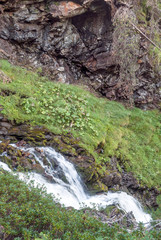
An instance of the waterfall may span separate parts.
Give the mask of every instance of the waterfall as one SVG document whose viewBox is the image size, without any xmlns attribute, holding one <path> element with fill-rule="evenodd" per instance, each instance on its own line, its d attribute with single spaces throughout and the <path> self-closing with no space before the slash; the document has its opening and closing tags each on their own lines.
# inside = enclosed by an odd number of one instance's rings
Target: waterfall
<svg viewBox="0 0 161 240">
<path fill-rule="evenodd" d="M 0 162 L 0 168 L 2 168 L 6 171 L 11 172 L 13 171 L 8 167 L 8 165 L 2 162 Z"/>
<path fill-rule="evenodd" d="M 143 211 L 140 203 L 136 199 L 124 192 L 114 192 L 116 193 L 109 192 L 91 196 L 89 193 L 85 192 L 82 181 L 75 168 L 73 164 L 66 160 L 61 154 L 57 153 L 54 149 L 50 147 L 28 148 L 21 148 L 22 150 L 31 153 L 40 164 L 44 168 L 46 176 L 50 176 L 50 181 L 46 180 L 49 179 L 40 174 L 36 173 L 24 173 L 20 172 L 12 173 L 19 176 L 19 178 L 27 183 L 33 179 L 35 185 L 45 186 L 48 193 L 52 193 L 57 200 L 62 204 L 67 207 L 71 206 L 77 209 L 83 208 L 87 206 L 92 208 L 94 205 L 97 209 L 100 208 L 105 208 L 110 205 L 116 205 L 126 213 L 132 212 L 137 222 L 141 222 L 145 224 L 151 222 L 151 216 Z M 0 162 L 0 167 L 7 171 L 11 171 L 8 166 L 4 163 Z M 14 147 L 18 147 L 16 145 L 12 144 Z M 45 164 L 44 160 L 45 157 Z"/>
</svg>

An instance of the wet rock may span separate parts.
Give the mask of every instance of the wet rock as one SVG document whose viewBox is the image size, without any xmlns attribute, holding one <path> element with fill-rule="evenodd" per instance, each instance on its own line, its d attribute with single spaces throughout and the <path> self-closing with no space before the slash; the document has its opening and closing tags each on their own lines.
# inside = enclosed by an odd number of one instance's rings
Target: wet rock
<svg viewBox="0 0 161 240">
<path fill-rule="evenodd" d="M 50 165 L 46 158 L 45 157 L 44 155 L 43 160 L 43 164 L 47 166 L 51 166 Z"/>
<path fill-rule="evenodd" d="M 5 155 L 1 157 L 1 161 L 5 162 L 7 164 L 14 170 L 21 169 L 21 170 L 30 171 L 34 171 L 40 173 L 44 173 L 44 170 L 39 163 L 38 164 L 35 158 L 34 160 L 34 156 L 31 154 L 22 150 L 16 148 L 10 145 L 9 146 L 10 141 L 5 141 L 1 143 L 0 144 L 0 154 L 5 153 Z"/>
<path fill-rule="evenodd" d="M 53 177 L 52 176 L 45 173 L 43 175 L 49 182 L 54 183 Z"/>
<path fill-rule="evenodd" d="M 101 182 L 101 181 L 98 180 L 90 184 L 88 184 L 88 187 L 91 193 L 95 193 L 94 194 L 102 192 L 107 192 L 108 190 L 108 186 Z"/>
<path fill-rule="evenodd" d="M 38 173 L 43 174 L 45 173 L 45 171 L 43 167 L 42 168 L 40 164 L 32 164 L 34 165 L 30 168 L 33 170 Z"/>
<path fill-rule="evenodd" d="M 105 175 L 102 180 L 104 184 L 108 186 L 109 187 L 116 185 L 121 185 L 122 179 L 121 175 L 117 172 L 112 172 L 105 174 Z"/>
<path fill-rule="evenodd" d="M 33 167 L 32 164 L 26 159 L 21 159 L 21 163 L 20 163 L 23 168 L 29 170 L 29 171 L 34 169 L 34 165 Z"/>
</svg>

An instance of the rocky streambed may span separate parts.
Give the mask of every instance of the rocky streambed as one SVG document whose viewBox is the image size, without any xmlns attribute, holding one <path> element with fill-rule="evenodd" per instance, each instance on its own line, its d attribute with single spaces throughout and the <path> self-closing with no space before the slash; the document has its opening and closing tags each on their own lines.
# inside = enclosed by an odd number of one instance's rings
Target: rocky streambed
<svg viewBox="0 0 161 240">
<path fill-rule="evenodd" d="M 139 202 L 134 198 L 124 192 L 109 192 L 91 195 L 84 185 L 73 164 L 66 160 L 62 155 L 58 153 L 51 147 L 35 147 L 29 148 L 22 143 L 9 145 L 2 154 L 0 164 L 1 168 L 8 171 L 27 183 L 33 181 L 34 186 L 44 186 L 48 193 L 52 193 L 54 197 L 55 202 L 59 202 L 66 207 L 73 207 L 76 209 L 85 209 L 84 212 L 89 214 L 105 223 L 111 226 L 117 222 L 122 226 L 127 227 L 134 227 L 138 228 L 138 223 L 142 222 L 146 228 L 149 226 L 152 219 L 150 215 L 144 212 Z M 11 158 L 17 154 L 18 156 L 15 164 L 15 158 Z M 7 174 L 1 169 L 0 174 Z M 25 162 L 23 156 L 27 156 L 26 160 Z M 28 171 L 27 174 L 23 171 Z M 18 158 L 22 156 L 22 159 Z"/>
<path fill-rule="evenodd" d="M 50 181 L 50 177 L 46 175 L 44 170 L 39 163 L 31 153 L 18 148 L 18 147 L 45 146 L 51 146 L 59 152 L 63 154 L 67 159 L 75 164 L 77 171 L 81 174 L 82 178 L 86 185 L 88 189 L 92 193 L 99 193 L 104 192 L 109 190 L 114 192 L 119 191 L 124 191 L 131 194 L 136 197 L 141 201 L 143 205 L 151 209 L 157 209 L 158 206 L 156 202 L 156 198 L 159 193 L 155 187 L 150 189 L 145 186 L 141 186 L 137 180 L 134 177 L 132 172 L 127 172 L 122 169 L 120 172 L 117 167 L 117 158 L 113 157 L 112 156 L 111 161 L 106 164 L 106 171 L 101 175 L 99 169 L 101 168 L 96 163 L 94 158 L 84 149 L 80 145 L 79 139 L 74 139 L 71 134 L 63 135 L 55 135 L 44 128 L 38 126 L 32 127 L 26 124 L 22 124 L 18 125 L 16 123 L 9 121 L 1 115 L 0 126 L 0 146 L 1 161 L 8 164 L 10 168 L 16 171 L 26 171 L 40 173 L 46 177 Z M 37 147 L 38 154 L 43 157 L 43 163 L 47 165 L 48 163 L 42 153 Z M 14 142 L 17 147 L 9 145 Z"/>
</svg>

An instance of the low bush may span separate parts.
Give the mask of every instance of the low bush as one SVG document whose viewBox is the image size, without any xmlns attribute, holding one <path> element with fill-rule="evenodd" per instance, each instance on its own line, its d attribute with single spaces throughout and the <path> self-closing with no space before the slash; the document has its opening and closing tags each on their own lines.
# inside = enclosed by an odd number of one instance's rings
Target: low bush
<svg viewBox="0 0 161 240">
<path fill-rule="evenodd" d="M 111 239 L 116 240 L 121 240 L 125 239 L 130 240 L 145 239 L 143 240 L 160 239 L 161 234 L 155 230 L 148 233 L 145 229 L 134 231 L 130 233 L 123 229 L 120 229 L 117 225 L 114 227 L 110 227 L 106 224 L 100 222 L 94 218 L 90 217 L 82 211 L 77 211 L 73 209 L 68 210 L 53 201 L 53 197 L 47 194 L 44 188 L 33 188 L 33 182 L 28 186 L 23 182 L 19 180 L 14 176 L 1 170 L 0 175 L 0 225 L 3 226 L 4 232 L 4 239 L 7 240 L 31 240 L 35 239 L 54 240 L 100 240 Z"/>
</svg>

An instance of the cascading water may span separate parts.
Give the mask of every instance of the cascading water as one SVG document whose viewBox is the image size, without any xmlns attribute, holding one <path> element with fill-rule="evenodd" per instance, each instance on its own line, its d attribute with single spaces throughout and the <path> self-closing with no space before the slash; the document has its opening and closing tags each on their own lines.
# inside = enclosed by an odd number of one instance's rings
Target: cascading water
<svg viewBox="0 0 161 240">
<path fill-rule="evenodd" d="M 0 162 L 0 168 L 2 168 L 6 171 L 11 172 L 13 171 L 8 167 L 8 165 L 2 162 Z"/>
<path fill-rule="evenodd" d="M 37 173 L 28 173 L 28 175 L 24 173 L 16 173 L 20 179 L 27 182 L 34 179 L 34 185 L 44 185 L 46 188 L 48 193 L 52 193 L 55 198 L 59 199 L 59 202 L 67 207 L 71 206 L 77 209 L 83 208 L 84 206 L 91 207 L 96 206 L 97 208 L 101 207 L 104 208 L 109 205 L 116 205 L 126 213 L 132 212 L 137 222 L 141 222 L 145 224 L 151 222 L 151 216 L 144 212 L 139 202 L 131 196 L 124 192 L 116 192 L 114 193 L 110 192 L 92 196 L 85 192 L 82 181 L 75 168 L 73 164 L 69 162 L 60 154 L 56 152 L 53 148 L 49 147 L 43 147 L 39 148 L 20 148 L 24 151 L 30 152 L 45 170 L 46 176 L 49 176 L 52 181 L 48 181 L 45 177 Z M 8 166 L 4 163 L 0 162 L 0 167 L 7 171 L 11 171 Z M 43 161 L 45 157 L 45 165 Z M 16 144 L 12 146 L 17 147 Z"/>
</svg>

